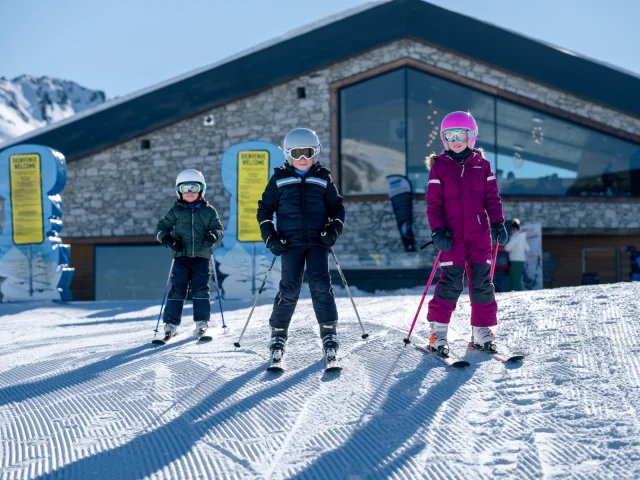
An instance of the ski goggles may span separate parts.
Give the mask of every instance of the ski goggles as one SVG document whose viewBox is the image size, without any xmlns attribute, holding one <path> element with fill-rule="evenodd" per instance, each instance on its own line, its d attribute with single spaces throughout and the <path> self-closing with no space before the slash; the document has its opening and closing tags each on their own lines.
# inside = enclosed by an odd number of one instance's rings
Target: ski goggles
<svg viewBox="0 0 640 480">
<path fill-rule="evenodd" d="M 295 160 L 298 160 L 304 157 L 307 159 L 311 159 L 317 155 L 320 151 L 320 147 L 305 147 L 303 148 L 297 148 L 285 149 L 284 152 L 286 155 Z"/>
<path fill-rule="evenodd" d="M 187 194 L 192 193 L 199 193 L 202 191 L 202 187 L 203 187 L 201 183 L 193 182 L 186 182 L 188 183 L 183 183 L 177 186 L 176 189 L 179 192 L 184 194 L 187 193 Z"/>
<path fill-rule="evenodd" d="M 450 130 L 445 130 L 443 134 L 445 141 L 449 144 L 454 143 L 452 142 L 462 143 L 468 140 L 468 131 L 464 129 L 452 129 Z"/>
</svg>

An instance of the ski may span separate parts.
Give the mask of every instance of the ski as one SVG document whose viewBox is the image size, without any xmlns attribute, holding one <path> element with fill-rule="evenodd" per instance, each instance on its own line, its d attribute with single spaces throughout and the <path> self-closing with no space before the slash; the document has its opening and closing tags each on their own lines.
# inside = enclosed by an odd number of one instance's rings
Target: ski
<svg viewBox="0 0 640 480">
<path fill-rule="evenodd" d="M 284 373 L 283 352 L 279 351 L 280 350 L 275 350 L 272 354 L 269 366 L 267 369 L 268 372 L 277 373 Z M 277 352 L 281 352 L 280 355 L 276 355 Z"/>
<path fill-rule="evenodd" d="M 202 335 L 204 336 L 197 337 L 197 343 L 208 343 L 212 341 L 213 340 L 212 336 L 206 335 Z"/>
<path fill-rule="evenodd" d="M 470 366 L 469 362 L 462 360 L 456 355 L 449 352 L 449 354 L 445 356 L 438 353 L 432 349 L 428 345 L 415 344 L 416 348 L 431 354 L 440 360 L 447 365 L 454 368 L 464 368 Z"/>
<path fill-rule="evenodd" d="M 482 348 L 475 344 L 470 342 L 467 348 L 472 350 L 485 353 L 494 359 L 503 363 L 512 363 L 519 362 L 524 360 L 524 355 L 520 355 L 516 354 L 499 352 L 493 352 Z"/>
<path fill-rule="evenodd" d="M 166 336 L 162 339 L 156 339 L 152 340 L 152 344 L 161 346 L 165 345 L 174 338 L 178 335 L 177 332 L 170 336 Z"/>
</svg>

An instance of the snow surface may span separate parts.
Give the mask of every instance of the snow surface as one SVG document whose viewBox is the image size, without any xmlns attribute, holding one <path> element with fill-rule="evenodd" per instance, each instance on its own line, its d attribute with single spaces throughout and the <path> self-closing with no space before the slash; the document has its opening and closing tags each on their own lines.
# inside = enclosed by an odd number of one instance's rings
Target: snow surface
<svg viewBox="0 0 640 480">
<path fill-rule="evenodd" d="M 160 306 L 147 302 L 100 302 L 0 304 L 0 478 L 128 479 L 149 478 L 351 478 L 509 478 L 640 478 L 640 284 L 625 283 L 498 295 L 500 323 L 496 330 L 501 346 L 527 355 L 524 364 L 504 365 L 481 353 L 465 350 L 470 309 L 467 297 L 462 297 L 450 329 L 455 348 L 472 366 L 458 371 L 403 342 L 421 294 L 356 297 L 356 303 L 370 338 L 364 341 L 348 297 L 339 297 L 342 375 L 324 375 L 317 330 L 310 299 L 301 299 L 293 319 L 285 375 L 266 374 L 268 323 L 271 305 L 258 305 L 238 351 L 233 346 L 247 318 L 250 305 L 226 304 L 225 317 L 231 331 L 221 331 L 217 303 L 213 303 L 213 342 L 199 346 L 189 334 L 193 327 L 191 305 L 186 305 L 182 334 L 164 348 L 149 345 Z M 423 312 L 417 331 L 423 337 L 427 329 Z"/>
<path fill-rule="evenodd" d="M 90 90 L 80 86 L 74 82 L 46 77 L 35 77 L 27 75 L 23 75 L 10 80 L 0 76 L 0 144 L 4 141 L 27 134 L 33 131 L 58 122 L 101 104 L 106 100 L 103 92 Z"/>
</svg>

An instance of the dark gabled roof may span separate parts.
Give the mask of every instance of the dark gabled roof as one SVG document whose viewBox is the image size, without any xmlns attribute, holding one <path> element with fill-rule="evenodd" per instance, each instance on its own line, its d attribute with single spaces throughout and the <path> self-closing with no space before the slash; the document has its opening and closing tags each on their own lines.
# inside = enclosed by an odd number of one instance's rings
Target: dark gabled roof
<svg viewBox="0 0 640 480">
<path fill-rule="evenodd" d="M 13 140 L 2 147 L 20 143 L 35 143 L 50 146 L 64 153 L 69 161 L 251 93 L 402 37 L 414 37 L 462 54 L 511 72 L 640 117 L 640 78 L 633 75 L 508 31 L 418 0 L 393 0 L 373 4 L 348 12 L 349 16 L 337 16 L 330 21 L 298 35 L 282 38 L 268 45 L 113 102 L 81 115 Z"/>
</svg>

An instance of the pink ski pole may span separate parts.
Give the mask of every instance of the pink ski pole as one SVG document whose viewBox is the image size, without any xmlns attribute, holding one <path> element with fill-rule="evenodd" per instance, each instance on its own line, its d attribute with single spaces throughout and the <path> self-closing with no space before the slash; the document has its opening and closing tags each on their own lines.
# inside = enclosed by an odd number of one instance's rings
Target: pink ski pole
<svg viewBox="0 0 640 480">
<path fill-rule="evenodd" d="M 436 271 L 439 264 L 440 259 L 442 255 L 442 250 L 440 250 L 438 254 L 433 268 L 424 292 L 414 319 L 408 334 L 407 338 L 404 339 L 405 346 L 410 343 L 410 337 L 419 315 L 422 306 L 431 284 Z"/>
<path fill-rule="evenodd" d="M 493 282 L 493 280 L 495 268 L 497 258 L 498 248 L 498 241 L 496 240 L 494 253 L 493 254 L 493 259 L 491 267 L 491 275 L 490 273 L 491 282 Z"/>
</svg>

